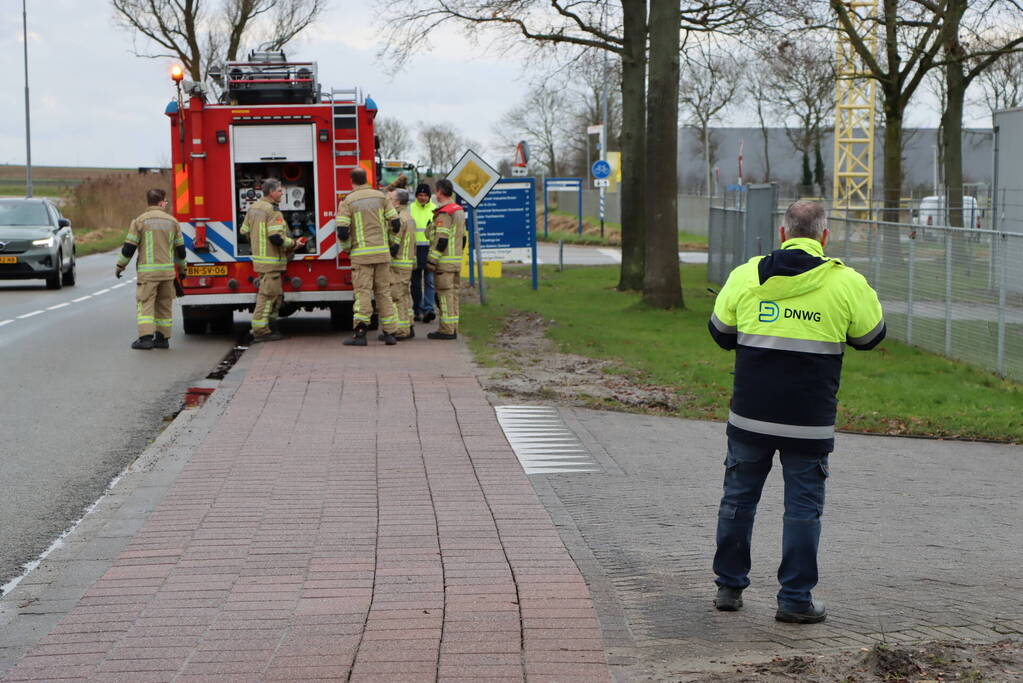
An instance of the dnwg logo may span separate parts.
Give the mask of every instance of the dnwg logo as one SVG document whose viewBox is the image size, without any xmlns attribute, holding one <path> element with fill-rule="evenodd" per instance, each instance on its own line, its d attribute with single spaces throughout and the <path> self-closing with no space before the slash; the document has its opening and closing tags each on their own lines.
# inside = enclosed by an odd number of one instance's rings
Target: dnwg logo
<svg viewBox="0 0 1023 683">
<path fill-rule="evenodd" d="M 759 307 L 759 322 L 769 323 L 778 320 L 780 313 L 779 307 L 775 302 L 767 301 L 761 301 Z"/>
</svg>

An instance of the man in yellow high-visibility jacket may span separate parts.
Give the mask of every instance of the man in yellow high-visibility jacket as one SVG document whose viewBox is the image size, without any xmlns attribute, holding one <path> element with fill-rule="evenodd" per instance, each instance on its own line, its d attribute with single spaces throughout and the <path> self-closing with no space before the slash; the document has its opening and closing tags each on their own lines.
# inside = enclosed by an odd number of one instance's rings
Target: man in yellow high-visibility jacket
<svg viewBox="0 0 1023 683">
<path fill-rule="evenodd" d="M 414 321 L 431 322 L 435 317 L 435 286 L 434 273 L 427 269 L 430 240 L 428 229 L 433 220 L 436 206 L 431 199 L 431 190 L 429 184 L 421 183 L 416 187 L 415 200 L 409 206 L 409 212 L 415 223 L 416 264 L 411 276 L 411 291 L 414 313 Z"/>
<path fill-rule="evenodd" d="M 826 608 L 810 594 L 818 581 L 817 557 L 829 456 L 833 448 L 839 383 L 845 344 L 859 350 L 871 350 L 884 338 L 886 329 L 877 295 L 862 275 L 835 259 L 823 256 L 828 237 L 826 209 L 820 204 L 802 200 L 789 207 L 780 230 L 781 248 L 735 268 L 717 297 L 709 325 L 711 335 L 721 348 L 736 350 L 734 385 L 727 427 L 728 445 L 723 495 L 719 508 L 714 566 L 718 591 L 714 604 L 719 611 L 737 611 L 742 605 L 742 591 L 749 585 L 750 545 L 756 509 L 775 451 L 779 451 L 785 479 L 782 560 L 778 571 L 777 620 L 792 623 L 816 623 L 826 619 Z"/>
</svg>

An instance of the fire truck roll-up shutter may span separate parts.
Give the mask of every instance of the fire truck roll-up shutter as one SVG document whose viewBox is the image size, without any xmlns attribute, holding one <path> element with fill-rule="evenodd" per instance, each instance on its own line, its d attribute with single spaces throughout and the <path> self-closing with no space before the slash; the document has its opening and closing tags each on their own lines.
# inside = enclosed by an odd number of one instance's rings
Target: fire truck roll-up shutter
<svg viewBox="0 0 1023 683">
<path fill-rule="evenodd" d="M 294 162 L 308 162 L 314 160 L 314 127 L 310 124 L 299 124 L 295 125 L 241 125 L 233 126 L 232 135 L 235 163 L 250 163 L 283 161 Z"/>
</svg>

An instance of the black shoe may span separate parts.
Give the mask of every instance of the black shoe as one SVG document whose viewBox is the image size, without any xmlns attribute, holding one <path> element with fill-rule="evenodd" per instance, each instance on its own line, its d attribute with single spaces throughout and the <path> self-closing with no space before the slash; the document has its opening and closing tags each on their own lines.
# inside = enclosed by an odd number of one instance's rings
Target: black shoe
<svg viewBox="0 0 1023 683">
<path fill-rule="evenodd" d="M 391 333 L 387 332 L 383 332 L 378 335 L 378 340 L 383 342 L 387 345 L 393 345 L 397 344 L 397 340 L 395 336 Z"/>
<path fill-rule="evenodd" d="M 430 339 L 443 340 L 453 340 L 457 339 L 457 333 L 449 334 L 437 331 L 428 333 L 427 337 Z"/>
<path fill-rule="evenodd" d="M 280 333 L 272 331 L 264 334 L 252 334 L 252 344 L 258 343 L 277 341 L 283 339 L 283 337 Z"/>
<path fill-rule="evenodd" d="M 422 321 L 422 316 L 419 312 L 415 313 L 413 318 L 414 322 L 418 322 Z"/>
<path fill-rule="evenodd" d="M 422 322 L 429 323 L 436 319 L 436 315 L 434 311 L 428 311 L 422 315 Z"/>
<path fill-rule="evenodd" d="M 352 337 L 343 341 L 343 345 L 352 346 L 367 346 L 366 334 L 366 330 L 364 329 L 357 329 Z"/>
<path fill-rule="evenodd" d="M 153 348 L 160 349 L 169 349 L 169 340 L 161 332 L 156 332 L 153 344 Z"/>
<path fill-rule="evenodd" d="M 142 350 L 149 350 L 154 348 L 154 340 L 153 335 L 144 335 L 139 337 L 136 341 L 131 344 L 131 349 Z"/>
<path fill-rule="evenodd" d="M 720 611 L 738 611 L 743 605 L 742 595 L 743 589 L 721 585 L 718 589 L 717 594 L 714 600 L 714 607 Z"/>
<path fill-rule="evenodd" d="M 774 618 L 779 622 L 803 624 L 810 624 L 823 622 L 827 616 L 827 611 L 825 605 L 812 600 L 808 610 L 800 612 L 789 611 L 779 607 Z"/>
</svg>

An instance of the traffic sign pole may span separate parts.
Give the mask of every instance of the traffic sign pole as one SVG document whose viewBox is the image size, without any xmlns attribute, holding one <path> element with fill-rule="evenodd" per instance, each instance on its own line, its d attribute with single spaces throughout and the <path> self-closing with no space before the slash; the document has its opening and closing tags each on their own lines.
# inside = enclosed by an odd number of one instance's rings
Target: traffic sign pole
<svg viewBox="0 0 1023 683">
<path fill-rule="evenodd" d="M 472 213 L 472 228 L 474 239 L 474 243 L 480 300 L 482 306 L 486 304 L 485 286 L 484 281 L 482 252 L 480 234 L 478 224 L 478 211 L 474 209 Z"/>
</svg>

